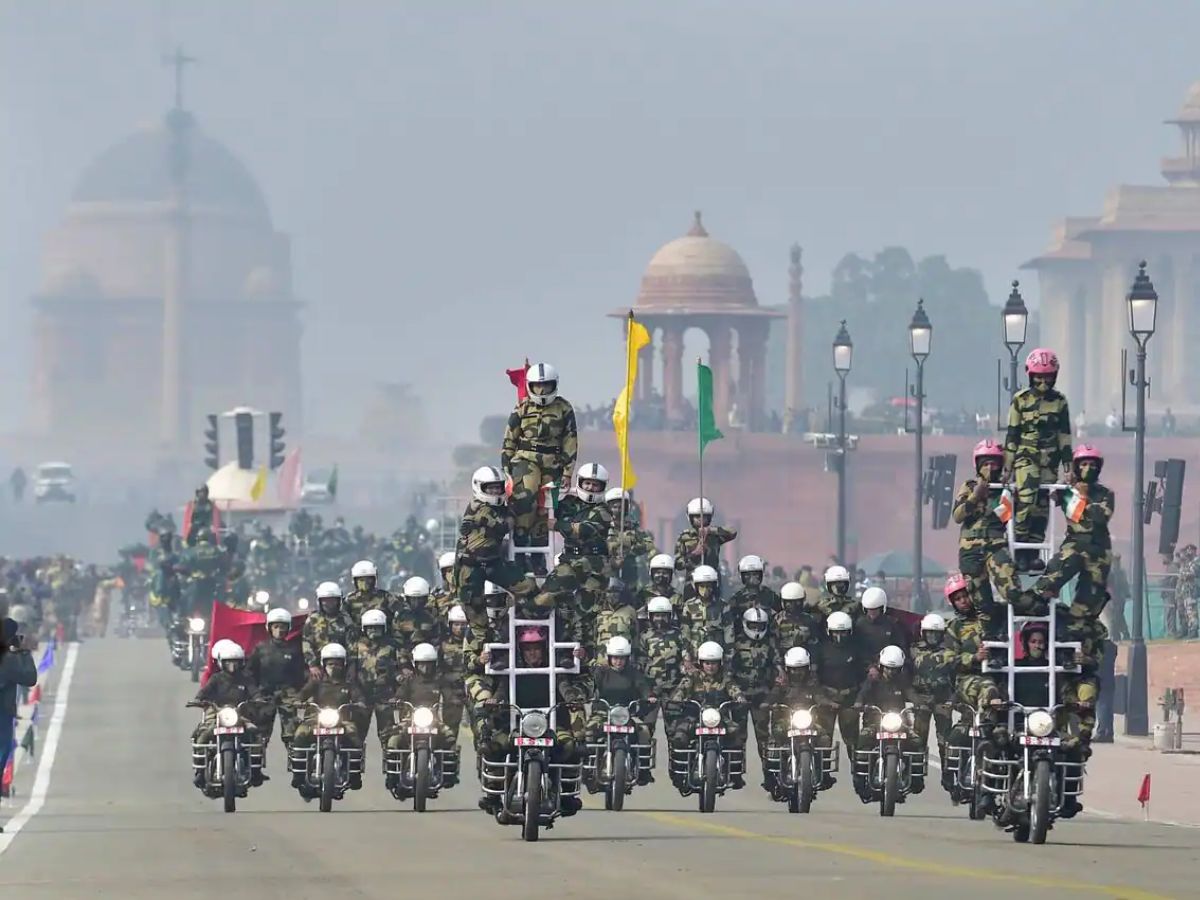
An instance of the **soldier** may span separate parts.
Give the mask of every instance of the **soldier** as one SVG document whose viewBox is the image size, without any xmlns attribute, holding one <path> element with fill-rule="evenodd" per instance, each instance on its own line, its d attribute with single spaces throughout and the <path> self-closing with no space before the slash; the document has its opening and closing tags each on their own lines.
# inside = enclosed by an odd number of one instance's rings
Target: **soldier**
<svg viewBox="0 0 1200 900">
<path fill-rule="evenodd" d="M 632 643 L 636 638 L 638 630 L 636 612 L 628 597 L 626 586 L 618 578 L 610 578 L 609 583 L 593 622 L 593 626 L 587 642 L 588 648 L 599 652 L 599 648 L 606 646 L 611 638 L 618 636 L 624 637 Z"/>
<path fill-rule="evenodd" d="M 240 645 L 227 638 L 214 643 L 211 653 L 219 667 L 187 706 L 213 705 L 205 709 L 202 720 L 193 733 L 191 741 L 195 744 L 213 744 L 217 713 L 216 707 L 247 705 L 240 710 L 247 729 L 247 741 L 251 743 L 259 730 L 253 702 L 257 692 L 257 686 L 245 668 L 245 652 Z M 194 775 L 194 782 L 197 788 L 204 788 L 206 776 L 204 769 L 198 768 Z M 253 785 L 260 785 L 266 777 L 260 771 L 254 775 Z"/>
<path fill-rule="evenodd" d="M 388 738 L 394 726 L 393 708 L 391 702 L 395 697 L 403 677 L 407 675 L 406 654 L 390 635 L 387 616 L 381 608 L 369 608 L 360 615 L 360 635 L 350 650 L 353 674 L 363 693 L 366 707 L 357 720 L 359 735 L 365 741 L 370 727 L 371 713 L 373 708 L 378 738 L 382 749 L 386 750 Z"/>
<path fill-rule="evenodd" d="M 747 702 L 736 710 L 740 728 L 745 729 L 747 717 L 753 722 L 757 748 L 763 773 L 763 787 L 769 792 L 773 791 L 774 784 L 767 771 L 766 754 L 769 741 L 770 709 L 766 698 L 780 677 L 780 661 L 769 633 L 770 613 L 765 609 L 751 606 L 742 614 L 742 626 L 732 641 L 732 673 Z"/>
<path fill-rule="evenodd" d="M 462 518 L 455 557 L 453 584 L 458 603 L 466 612 L 473 641 L 478 642 L 473 651 L 477 654 L 488 629 L 484 591 L 485 582 L 490 581 L 521 599 L 531 597 L 537 590 L 537 584 L 523 572 L 522 567 L 506 559 L 504 543 L 509 534 L 511 519 L 505 500 L 504 476 L 495 467 L 485 466 L 476 470 L 472 477 L 472 498 Z"/>
<path fill-rule="evenodd" d="M 811 651 L 819 641 L 823 630 L 823 624 L 818 611 L 806 606 L 807 591 L 799 582 L 789 582 L 781 588 L 781 599 L 782 609 L 774 616 L 773 629 L 777 655 L 781 656 L 793 647 L 805 647 Z"/>
<path fill-rule="evenodd" d="M 183 567 L 187 574 L 187 583 L 185 588 L 188 611 L 207 611 L 218 597 L 223 595 L 225 556 L 216 545 L 215 537 L 210 529 L 193 530 L 194 542 L 184 554 Z"/>
<path fill-rule="evenodd" d="M 295 748 L 311 747 L 314 739 L 313 726 L 315 715 L 309 703 L 321 707 L 341 710 L 344 732 L 341 738 L 343 744 L 351 748 L 362 747 L 362 739 L 356 721 L 360 721 L 364 710 L 370 713 L 358 683 L 348 677 L 347 649 L 339 643 L 327 643 L 319 649 L 317 673 L 301 689 L 298 699 L 301 711 L 301 721 L 297 726 L 293 742 Z M 354 791 L 362 788 L 361 772 L 349 772 L 347 785 Z M 306 772 L 294 769 L 292 786 L 299 789 L 305 788 Z M 349 705 L 349 710 L 341 709 Z"/>
<path fill-rule="evenodd" d="M 638 607 L 638 616 L 641 621 L 648 615 L 647 608 L 649 601 L 655 597 L 666 597 L 672 602 L 673 616 L 677 616 L 683 602 L 681 594 L 674 588 L 675 562 L 673 555 L 660 553 L 653 556 L 649 562 L 650 583 L 637 591 Z"/>
<path fill-rule="evenodd" d="M 887 610 L 888 599 L 886 593 L 882 588 L 873 586 L 865 590 L 860 601 L 860 605 L 863 612 L 856 624 L 856 634 L 866 658 L 875 658 L 884 647 L 894 645 L 906 651 L 910 641 L 904 626 Z"/>
<path fill-rule="evenodd" d="M 819 613 L 825 618 L 835 612 L 843 612 L 852 616 L 858 613 L 858 605 L 855 598 L 851 592 L 851 577 L 849 572 L 845 567 L 835 564 L 826 569 L 824 576 L 825 589 L 821 599 L 818 604 Z"/>
<path fill-rule="evenodd" d="M 427 608 L 430 594 L 430 583 L 422 576 L 412 576 L 403 584 L 401 600 L 397 605 L 397 611 L 391 618 L 391 632 L 397 643 L 403 659 L 407 662 L 414 647 L 419 643 L 436 643 L 439 637 L 439 623 L 433 619 Z"/>
<path fill-rule="evenodd" d="M 828 693 L 829 707 L 821 712 L 818 725 L 833 738 L 835 720 L 850 759 L 853 765 L 853 749 L 857 745 L 858 727 L 858 715 L 854 708 L 855 697 L 865 677 L 869 660 L 863 657 L 858 643 L 853 636 L 853 621 L 847 612 L 836 611 L 827 617 L 824 629 L 828 639 L 817 645 L 815 657 L 818 678 Z"/>
<path fill-rule="evenodd" d="M 464 710 L 465 694 L 464 684 L 467 673 L 468 628 L 466 614 L 460 606 L 454 605 L 447 614 L 445 631 L 438 647 L 438 656 L 446 688 L 442 698 L 442 720 L 453 737 L 453 743 L 457 744 Z"/>
<path fill-rule="evenodd" d="M 760 556 L 748 555 L 739 560 L 738 571 L 742 586 L 729 600 L 730 616 L 736 620 L 748 609 L 758 607 L 773 615 L 779 612 L 781 608 L 780 596 L 763 584 L 765 565 Z"/>
<path fill-rule="evenodd" d="M 1002 614 L 993 595 L 990 575 L 1005 585 L 1015 583 L 1016 577 L 1009 553 L 1004 519 L 1011 511 L 1001 503 L 1003 489 L 989 486 L 1001 482 L 1004 459 L 1004 450 L 990 438 L 977 443 L 972 453 L 976 476 L 966 480 L 959 490 L 952 508 L 952 519 L 961 526 L 958 555 L 960 572 L 969 579 L 971 592 L 977 601 L 980 618 L 991 632 L 1002 626 Z"/>
<path fill-rule="evenodd" d="M 692 571 L 699 566 L 709 566 L 715 570 L 719 568 L 721 546 L 737 538 L 737 531 L 712 524 L 714 507 L 707 499 L 697 497 L 688 502 L 687 509 L 690 527 L 681 532 L 676 542 L 675 555 L 676 569 L 684 575 L 685 584 L 689 584 Z M 685 597 L 690 593 L 685 589 Z"/>
<path fill-rule="evenodd" d="M 983 674 L 982 664 L 988 657 L 988 650 L 984 643 L 987 637 L 970 591 L 969 581 L 960 573 L 953 573 L 947 579 L 944 589 L 944 596 L 955 612 L 955 617 L 947 628 L 946 647 L 954 653 L 957 661 L 955 690 L 958 700 L 973 709 L 981 710 L 1001 696 L 994 680 Z"/>
<path fill-rule="evenodd" d="M 684 675 L 671 699 L 680 711 L 669 741 L 674 750 L 681 751 L 691 746 L 699 713 L 693 703 L 698 703 L 703 707 L 719 708 L 723 703 L 744 704 L 746 699 L 737 681 L 724 667 L 724 651 L 721 645 L 712 641 L 705 641 L 697 650 L 698 665 L 694 672 Z M 726 730 L 725 747 L 745 750 L 746 732 L 728 706 L 722 713 Z M 744 788 L 744 774 L 730 774 L 730 786 L 736 789 Z M 679 786 L 681 776 L 672 770 L 672 780 Z"/>
<path fill-rule="evenodd" d="M 435 615 L 439 621 L 444 621 L 452 607 L 456 605 L 453 584 L 453 572 L 455 561 L 454 551 L 448 551 L 441 554 L 438 558 L 438 565 L 441 578 L 441 584 L 431 592 L 429 600 L 431 614 Z"/>
<path fill-rule="evenodd" d="M 367 609 L 381 609 L 391 622 L 399 605 L 395 596 L 385 589 L 378 587 L 378 573 L 376 565 L 373 561 L 364 559 L 357 562 L 351 567 L 351 578 L 354 589 L 344 600 L 345 610 L 352 620 L 358 621 Z"/>
<path fill-rule="evenodd" d="M 677 688 L 683 675 L 688 653 L 686 642 L 674 622 L 674 609 L 669 597 L 650 598 L 647 604 L 648 628 L 639 631 L 636 656 L 638 666 L 651 684 L 650 693 L 658 702 L 652 708 L 645 710 L 642 717 L 653 735 L 660 707 L 664 717 L 664 730 L 668 736 L 672 733 L 675 714 L 666 704 Z"/>
<path fill-rule="evenodd" d="M 609 539 L 609 552 L 611 564 L 618 577 L 631 589 L 639 583 L 645 560 L 656 551 L 653 535 L 642 528 L 636 505 L 631 502 L 629 493 L 615 486 L 606 492 L 605 501 L 614 523 Z"/>
<path fill-rule="evenodd" d="M 953 773 L 947 771 L 945 749 L 950 736 L 953 714 L 952 702 L 954 698 L 958 661 L 955 652 L 945 645 L 946 622 L 943 617 L 933 612 L 923 617 L 921 624 L 921 637 L 913 647 L 914 686 L 926 699 L 927 704 L 915 716 L 915 730 L 926 746 L 931 716 L 935 726 L 941 763 L 942 785 L 948 789 L 953 785 Z"/>
<path fill-rule="evenodd" d="M 804 646 L 794 646 L 786 650 L 783 659 L 783 677 L 768 697 L 767 703 L 771 713 L 770 743 L 777 746 L 787 744 L 791 712 L 797 710 L 811 710 L 813 715 L 813 727 L 819 733 L 813 743 L 832 748 L 832 738 L 828 731 L 822 730 L 820 722 L 828 716 L 822 716 L 822 707 L 829 707 L 832 699 L 828 690 L 821 685 L 813 669 L 811 653 Z M 827 789 L 836 784 L 836 779 L 830 774 L 824 774 L 822 786 Z M 787 799 L 777 782 L 772 793 L 776 800 Z"/>
<path fill-rule="evenodd" d="M 284 607 L 268 610 L 266 624 L 269 637 L 255 646 L 250 656 L 247 667 L 250 677 L 257 686 L 257 697 L 262 703 L 261 725 L 264 751 L 272 736 L 276 714 L 279 718 L 281 742 L 289 749 L 295 732 L 298 693 L 306 681 L 306 669 L 299 641 L 288 639 L 292 624 L 292 615 Z"/>
<path fill-rule="evenodd" d="M 1071 421 L 1066 397 L 1054 389 L 1060 365 L 1056 354 L 1049 349 L 1036 348 L 1027 356 L 1026 365 L 1030 386 L 1014 395 L 1009 412 L 1005 448 L 1005 471 L 1013 476 L 1016 486 L 1014 535 L 1017 542 L 1039 543 L 1043 541 L 1049 513 L 1049 495 L 1038 486 L 1056 482 L 1060 468 L 1066 468 L 1071 460 Z M 1017 564 L 1023 570 L 1040 568 L 1041 562 L 1036 550 L 1024 550 L 1017 553 Z"/>
<path fill-rule="evenodd" d="M 209 498 L 209 490 L 207 485 L 201 485 L 195 492 L 194 500 L 192 504 L 191 513 L 186 541 L 189 546 L 193 545 L 200 532 L 205 530 L 212 531 L 214 515 L 213 506 Z"/>
<path fill-rule="evenodd" d="M 182 593 L 180 573 L 180 560 L 174 545 L 175 535 L 168 530 L 159 534 L 157 547 L 154 554 L 154 575 L 151 593 L 151 605 L 158 608 L 161 622 L 165 625 L 169 622 L 171 615 L 182 612 Z"/>
<path fill-rule="evenodd" d="M 319 584 L 316 591 L 317 609 L 306 617 L 302 632 L 302 650 L 311 678 L 320 678 L 323 671 L 320 654 L 323 647 L 329 644 L 336 644 L 343 648 L 354 645 L 357 638 L 357 625 L 342 608 L 343 602 L 342 592 L 336 582 L 327 581 Z"/>
<path fill-rule="evenodd" d="M 899 646 L 887 646 L 878 655 L 878 666 L 872 668 L 872 674 L 863 683 L 855 700 L 855 707 L 873 706 L 884 712 L 897 712 L 910 703 L 916 708 L 923 706 L 923 699 L 914 688 L 906 669 L 906 655 Z M 858 745 L 859 750 L 868 750 L 874 747 L 881 714 L 874 710 L 863 710 Z M 856 773 L 854 777 L 854 787 L 865 804 L 873 801 L 866 777 Z M 924 788 L 924 775 L 913 772 L 910 777 L 910 792 L 920 794 Z M 918 752 L 924 749 L 918 733 L 904 741 L 905 752 Z"/>
<path fill-rule="evenodd" d="M 719 596 L 719 577 L 715 569 L 703 564 L 691 572 L 692 594 L 684 603 L 679 612 L 680 628 L 689 649 L 689 659 L 693 659 L 696 649 L 705 642 L 714 641 L 724 646 L 732 642 L 732 633 L 726 609 Z"/>
<path fill-rule="evenodd" d="M 613 525 L 611 514 L 603 502 L 608 476 L 607 470 L 599 464 L 588 463 L 580 467 L 576 490 L 560 500 L 556 511 L 555 528 L 563 536 L 564 542 L 561 558 L 533 601 L 535 606 L 544 610 L 559 609 L 569 634 L 586 641 L 600 596 L 608 587 L 608 541 Z"/>
<path fill-rule="evenodd" d="M 587 740 L 593 744 L 603 740 L 603 728 L 608 719 L 608 706 L 629 707 L 636 703 L 636 715 L 630 716 L 630 722 L 635 728 L 635 743 L 648 746 L 652 740 L 650 730 L 644 721 L 645 707 L 656 708 L 657 699 L 650 681 L 636 668 L 630 665 L 632 650 L 631 642 L 625 636 L 615 635 L 604 643 L 605 662 L 596 661 L 589 668 L 589 676 L 594 689 L 592 700 L 604 701 L 595 705 L 587 724 Z M 654 780 L 649 770 L 642 771 L 639 766 L 638 783 L 643 786 Z M 593 778 L 588 787 L 590 792 L 596 793 L 603 789 Z M 636 754 L 631 764 L 637 765 Z"/>
<path fill-rule="evenodd" d="M 578 441 L 575 413 L 570 403 L 557 394 L 558 376 L 553 366 L 542 362 L 529 367 L 526 376 L 528 394 L 510 414 L 503 440 L 501 462 L 512 483 L 511 506 L 514 518 L 513 545 L 518 548 L 532 545 L 544 545 L 548 540 L 548 523 L 538 510 L 539 490 L 548 483 L 570 484 L 576 460 Z M 535 573 L 545 575 L 545 565 L 539 557 L 534 560 Z"/>
<path fill-rule="evenodd" d="M 451 729 L 445 719 L 445 697 L 454 690 L 440 667 L 437 648 L 430 643 L 422 642 L 413 647 L 411 668 L 400 683 L 396 699 L 401 701 L 399 720 L 396 726 L 391 728 L 386 741 L 386 749 L 406 749 L 412 744 L 409 729 L 413 719 L 414 707 L 424 707 L 439 710 L 438 733 L 433 736 L 432 749 L 447 749 L 455 745 L 458 731 Z M 443 772 L 443 783 L 445 787 L 450 787 L 457 783 L 458 777 L 456 772 Z M 398 776 L 388 775 L 386 785 L 390 790 L 395 786 Z"/>
</svg>

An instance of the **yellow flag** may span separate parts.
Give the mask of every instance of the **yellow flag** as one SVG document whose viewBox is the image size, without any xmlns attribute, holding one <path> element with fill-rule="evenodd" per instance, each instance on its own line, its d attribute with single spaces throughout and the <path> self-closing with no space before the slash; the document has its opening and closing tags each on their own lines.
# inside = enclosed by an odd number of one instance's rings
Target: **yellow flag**
<svg viewBox="0 0 1200 900">
<path fill-rule="evenodd" d="M 621 485 L 622 489 L 631 489 L 636 485 L 637 477 L 629 461 L 628 426 L 633 392 L 637 376 L 639 351 L 651 342 L 650 334 L 644 325 L 635 321 L 631 312 L 628 319 L 626 382 L 616 401 L 613 414 L 613 422 L 619 448 L 622 468 Z"/>
<path fill-rule="evenodd" d="M 267 473 L 267 469 L 263 465 L 260 469 L 254 483 L 251 488 L 250 493 L 251 498 L 257 502 L 261 497 L 265 491 L 266 487 Z"/>
</svg>

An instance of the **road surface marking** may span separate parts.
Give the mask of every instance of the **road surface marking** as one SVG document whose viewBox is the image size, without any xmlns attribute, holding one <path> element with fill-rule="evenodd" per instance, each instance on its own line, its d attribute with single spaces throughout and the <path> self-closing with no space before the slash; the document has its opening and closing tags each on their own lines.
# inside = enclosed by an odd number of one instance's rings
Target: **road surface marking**
<svg viewBox="0 0 1200 900">
<path fill-rule="evenodd" d="M 1125 900 L 1173 900 L 1169 896 L 1124 886 L 1098 884 L 1071 879 L 1032 875 L 956 865 L 945 862 L 900 856 L 858 846 L 769 835 L 715 823 L 701 818 L 658 812 L 639 812 L 639 814 L 660 822 L 700 831 L 707 831 L 721 835 L 819 851 L 835 855 L 850 857 L 886 866 L 917 871 L 945 878 L 976 880 L 982 879 L 1104 895 Z"/>
<path fill-rule="evenodd" d="M 34 782 L 29 798 L 17 814 L 3 825 L 4 831 L 0 836 L 0 854 L 4 853 L 12 843 L 16 836 L 41 809 L 47 797 L 53 765 L 67 709 L 69 691 L 80 645 L 73 641 L 68 647 L 65 663 L 55 693 L 55 701 L 52 716 L 46 734 Z"/>
</svg>

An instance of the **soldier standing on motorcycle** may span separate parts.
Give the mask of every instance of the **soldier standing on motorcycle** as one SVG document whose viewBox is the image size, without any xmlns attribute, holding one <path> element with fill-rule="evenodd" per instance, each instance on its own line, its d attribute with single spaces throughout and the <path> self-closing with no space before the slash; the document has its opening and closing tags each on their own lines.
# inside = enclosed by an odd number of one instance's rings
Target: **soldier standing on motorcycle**
<svg viewBox="0 0 1200 900">
<path fill-rule="evenodd" d="M 205 709 L 202 721 L 193 732 L 192 739 L 193 744 L 209 744 L 213 742 L 218 708 L 229 706 L 236 708 L 243 703 L 249 704 L 240 713 L 247 729 L 247 742 L 253 742 L 252 733 L 259 731 L 252 703 L 258 692 L 258 687 L 245 667 L 245 652 L 240 645 L 228 638 L 216 642 L 212 649 L 212 656 L 219 666 L 188 706 L 200 706 L 212 704 Z M 205 783 L 205 770 L 197 769 L 193 778 L 196 787 L 203 788 Z M 258 772 L 252 782 L 256 787 L 267 777 Z"/>
<path fill-rule="evenodd" d="M 636 611 L 629 601 L 625 584 L 617 578 L 611 578 L 594 620 L 592 629 L 585 643 L 586 647 L 599 653 L 612 637 L 621 636 L 632 642 L 636 639 L 638 628 Z"/>
<path fill-rule="evenodd" d="M 914 712 L 927 702 L 915 689 L 906 671 L 906 659 L 904 651 L 899 646 L 889 646 L 879 652 L 878 667 L 873 668 L 855 698 L 855 707 L 874 706 L 885 712 L 900 712 L 909 702 L 914 706 Z M 857 746 L 859 750 L 871 750 L 878 741 L 876 735 L 880 721 L 880 713 L 870 709 L 864 709 Z M 865 804 L 873 801 L 866 779 L 855 775 L 855 789 Z M 918 735 L 911 734 L 903 743 L 904 752 L 921 752 L 924 748 Z M 924 775 L 912 774 L 910 792 L 917 795 L 924 790 Z"/>
<path fill-rule="evenodd" d="M 703 707 L 717 707 L 726 702 L 741 704 L 746 703 L 746 698 L 735 677 L 724 669 L 724 649 L 717 642 L 709 641 L 700 645 L 697 651 L 698 671 L 684 675 L 671 698 L 671 702 L 681 707 L 670 737 L 671 748 L 682 751 L 691 746 L 699 714 L 691 703 L 699 703 Z M 728 708 L 722 712 L 726 729 L 725 747 L 744 750 L 746 739 L 745 731 Z M 730 786 L 736 789 L 744 788 L 744 775 L 730 775 Z M 676 786 L 680 786 L 677 776 L 673 774 Z"/>
<path fill-rule="evenodd" d="M 373 608 L 363 611 L 360 620 L 360 636 L 350 649 L 354 677 L 362 690 L 368 707 L 355 718 L 361 740 L 366 741 L 373 708 L 377 734 L 382 749 L 386 749 L 388 736 L 393 726 L 393 708 L 391 704 L 403 678 L 409 674 L 406 651 L 402 650 L 389 634 L 387 617 L 383 609 Z"/>
<path fill-rule="evenodd" d="M 644 722 L 642 706 L 653 707 L 657 702 L 652 685 L 639 670 L 630 665 L 632 645 L 626 637 L 618 635 L 609 639 L 605 644 L 606 663 L 593 663 L 588 669 L 593 688 L 593 700 L 604 701 L 594 707 L 587 724 L 587 740 L 591 743 L 603 741 L 603 728 L 608 719 L 608 706 L 628 706 L 638 703 L 638 715 L 630 717 L 630 723 L 636 727 L 636 744 L 650 745 L 650 730 Z M 652 773 L 639 771 L 638 783 L 643 785 L 653 781 Z M 593 783 L 588 789 L 594 794 L 603 788 Z"/>
<path fill-rule="evenodd" d="M 692 593 L 684 602 L 679 612 L 680 626 L 683 635 L 689 646 L 689 658 L 694 658 L 697 648 L 705 642 L 713 641 L 724 647 L 732 643 L 733 636 L 727 610 L 719 596 L 719 575 L 712 566 L 700 565 L 691 573 Z"/>
<path fill-rule="evenodd" d="M 313 703 L 320 707 L 338 709 L 349 704 L 352 710 L 342 712 L 343 742 L 352 749 L 362 748 L 362 740 L 355 721 L 366 707 L 365 698 L 357 682 L 348 678 L 347 648 L 337 642 L 323 645 L 319 652 L 320 674 L 314 675 L 299 692 L 298 700 L 303 718 L 297 726 L 293 742 L 294 749 L 311 747 L 315 738 L 313 731 L 316 715 L 303 704 Z M 348 774 L 348 786 L 354 791 L 362 788 L 361 772 L 352 772 Z M 294 770 L 292 787 L 305 788 L 305 772 Z"/>
<path fill-rule="evenodd" d="M 453 572 L 455 560 L 454 551 L 448 551 L 441 554 L 438 558 L 438 564 L 441 581 L 441 585 L 431 591 L 429 599 L 430 613 L 439 621 L 444 621 L 452 607 L 456 605 L 455 594 L 453 587 Z"/>
<path fill-rule="evenodd" d="M 832 704 L 828 710 L 822 710 L 817 725 L 833 736 L 835 720 L 851 762 L 858 737 L 858 717 L 854 707 L 855 698 L 866 674 L 870 660 L 864 657 L 860 645 L 853 634 L 853 622 L 848 613 L 839 611 L 829 614 L 825 626 L 827 639 L 817 645 L 815 654 L 817 674 L 823 687 L 828 690 Z"/>
<path fill-rule="evenodd" d="M 753 723 L 758 754 L 763 771 L 763 787 L 769 791 L 773 788 L 767 772 L 766 755 L 769 737 L 770 708 L 766 701 L 770 691 L 777 682 L 780 666 L 773 639 L 769 632 L 770 615 L 766 609 L 751 606 L 743 613 L 741 627 L 733 641 L 731 649 L 731 667 L 732 673 L 746 700 L 746 704 L 737 708 L 735 716 L 741 730 L 745 731 L 748 719 Z"/>
<path fill-rule="evenodd" d="M 391 634 L 405 655 L 409 655 L 418 643 L 434 643 L 438 640 L 441 623 L 434 620 L 428 609 L 428 603 L 431 592 L 429 582 L 422 576 L 412 576 L 406 580 L 403 586 L 401 599 L 391 620 Z"/>
<path fill-rule="evenodd" d="M 765 567 L 763 560 L 756 555 L 749 555 L 742 558 L 737 565 L 742 587 L 729 598 L 729 617 L 735 621 L 740 620 L 746 610 L 755 607 L 761 608 L 773 616 L 781 611 L 781 597 L 763 583 Z"/>
<path fill-rule="evenodd" d="M 453 737 L 453 743 L 457 744 L 464 711 L 465 695 L 465 679 L 467 674 L 468 636 L 468 627 L 465 613 L 460 606 L 455 605 L 447 612 L 445 633 L 438 646 L 438 656 L 446 687 L 442 700 L 442 720 Z"/>
<path fill-rule="evenodd" d="M 903 650 L 907 651 L 910 641 L 904 626 L 888 611 L 888 599 L 885 591 L 879 587 L 871 586 L 864 591 L 860 601 L 862 615 L 856 620 L 855 634 L 867 659 L 874 659 L 885 646 L 898 646 Z"/>
<path fill-rule="evenodd" d="M 995 680 L 983 674 L 982 664 L 988 657 L 988 650 L 984 645 L 987 626 L 979 616 L 967 578 L 959 573 L 953 573 L 947 579 L 943 593 L 956 614 L 947 629 L 946 645 L 956 656 L 957 663 L 956 694 L 960 702 L 976 710 L 982 710 L 1001 697 Z"/>
<path fill-rule="evenodd" d="M 351 579 L 355 589 L 343 600 L 343 607 L 352 621 L 359 621 L 363 613 L 368 609 L 381 609 L 391 621 L 399 604 L 395 596 L 388 591 L 378 586 L 378 572 L 374 561 L 364 559 L 355 563 L 351 570 Z"/>
<path fill-rule="evenodd" d="M 648 615 L 647 606 L 654 597 L 666 597 L 671 601 L 673 618 L 677 618 L 683 602 L 682 595 L 674 588 L 675 564 L 674 557 L 669 554 L 656 554 L 651 559 L 649 565 L 650 583 L 637 591 L 638 616 L 641 621 Z"/>
<path fill-rule="evenodd" d="M 715 510 L 711 502 L 705 498 L 694 498 L 686 505 L 690 527 L 681 532 L 677 539 L 675 550 L 675 567 L 684 577 L 684 585 L 693 585 L 692 573 L 697 567 L 707 566 L 717 570 L 720 566 L 721 546 L 737 538 L 738 531 L 711 524 Z M 685 590 L 685 597 L 691 594 L 691 588 Z"/>
<path fill-rule="evenodd" d="M 859 614 L 859 608 L 851 591 L 851 577 L 849 571 L 841 565 L 833 565 L 826 569 L 824 576 L 825 589 L 817 606 L 823 618 L 827 619 L 829 615 L 835 612 L 842 612 L 852 616 Z"/>
<path fill-rule="evenodd" d="M 328 644 L 335 644 L 345 648 L 353 645 L 357 638 L 357 625 L 343 609 L 342 591 L 336 582 L 329 581 L 319 584 L 316 591 L 317 609 L 307 616 L 302 632 L 302 647 L 305 663 L 312 678 L 320 678 L 324 668 L 320 656 L 321 649 Z"/>
<path fill-rule="evenodd" d="M 656 550 L 653 534 L 641 527 L 639 508 L 631 502 L 629 492 L 615 486 L 605 493 L 605 502 L 615 523 L 609 538 L 609 553 L 612 570 L 631 589 L 638 584 L 642 576 L 644 562 Z M 622 513 L 624 513 L 622 529 Z"/>
<path fill-rule="evenodd" d="M 665 703 L 675 692 L 683 675 L 688 649 L 682 636 L 673 623 L 674 616 L 672 602 L 667 596 L 652 597 L 646 605 L 648 621 L 647 627 L 639 632 L 636 655 L 637 665 L 650 684 L 649 693 L 657 700 L 655 704 L 643 704 L 642 717 L 652 735 L 654 730 L 660 707 L 663 712 L 665 733 L 669 736 L 673 730 L 674 716 Z"/>
<path fill-rule="evenodd" d="M 1004 464 L 1004 449 L 990 438 L 977 443 L 973 451 L 975 475 L 960 487 L 952 508 L 952 520 L 961 526 L 958 554 L 960 572 L 970 580 L 970 589 L 977 602 L 980 617 L 989 633 L 1003 629 L 1004 613 L 993 597 L 991 576 L 999 572 L 1003 581 L 1016 581 L 1016 569 L 1008 551 L 1005 520 L 1008 508 L 1001 505 L 1003 488 L 990 488 L 991 483 L 1000 483 Z"/>
<path fill-rule="evenodd" d="M 813 652 L 823 633 L 823 619 L 819 617 L 819 611 L 806 606 L 807 591 L 799 582 L 788 582 L 782 586 L 780 593 L 782 608 L 775 616 L 773 622 L 773 632 L 777 656 L 781 656 L 794 647 L 803 647 Z"/>
<path fill-rule="evenodd" d="M 271 738 L 277 713 L 280 721 L 280 736 L 285 747 L 290 748 L 296 725 L 296 704 L 299 690 L 306 681 L 306 669 L 299 641 L 288 639 L 293 617 L 285 608 L 275 608 L 267 612 L 266 625 L 269 637 L 255 646 L 248 660 L 247 669 L 258 690 L 258 698 L 262 703 L 261 726 L 265 750 Z"/>
<path fill-rule="evenodd" d="M 935 726 L 941 764 L 943 786 L 949 789 L 953 784 L 953 774 L 946 765 L 946 745 L 950 738 L 953 717 L 952 712 L 958 663 L 956 653 L 945 644 L 946 623 L 943 617 L 931 612 L 923 618 L 921 624 L 921 637 L 912 648 L 913 665 L 915 670 L 914 687 L 930 700 L 930 705 L 921 709 L 915 716 L 915 730 L 924 747 L 927 741 L 931 716 Z"/>
</svg>

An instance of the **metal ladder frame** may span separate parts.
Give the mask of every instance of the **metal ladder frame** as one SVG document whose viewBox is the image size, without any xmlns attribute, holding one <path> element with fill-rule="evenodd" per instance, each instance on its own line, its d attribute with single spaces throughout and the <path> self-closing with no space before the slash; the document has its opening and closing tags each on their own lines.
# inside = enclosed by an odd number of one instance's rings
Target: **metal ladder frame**
<svg viewBox="0 0 1200 900">
<path fill-rule="evenodd" d="M 547 715 L 551 731 L 557 728 L 557 704 L 559 676 L 580 674 L 580 661 L 572 656 L 572 666 L 557 666 L 558 651 L 573 651 L 581 646 L 578 641 L 558 641 L 556 633 L 557 623 L 554 614 L 547 618 L 521 618 L 516 615 L 516 609 L 508 609 L 508 642 L 493 642 L 485 645 L 494 655 L 497 650 L 507 652 L 508 665 L 503 668 L 496 668 L 491 658 L 484 668 L 487 675 L 505 675 L 508 680 L 508 704 L 515 706 L 517 677 L 541 674 L 548 675 L 550 707 L 527 707 L 524 712 L 538 710 Z M 517 630 L 527 626 L 532 626 L 547 629 L 547 665 L 534 668 L 516 666 L 518 658 Z M 514 708 L 509 708 L 509 727 L 511 732 L 519 727 L 520 712 Z"/>
<path fill-rule="evenodd" d="M 539 509 L 543 509 L 543 497 L 548 527 L 547 544 L 516 547 L 510 537 L 508 543 L 507 556 L 508 562 L 514 562 L 517 555 L 522 554 L 531 557 L 535 555 L 543 556 L 545 571 L 552 572 L 555 567 L 555 557 L 560 551 L 560 537 L 553 528 L 556 510 L 556 506 L 552 489 L 556 483 L 550 482 L 539 488 Z"/>
</svg>

